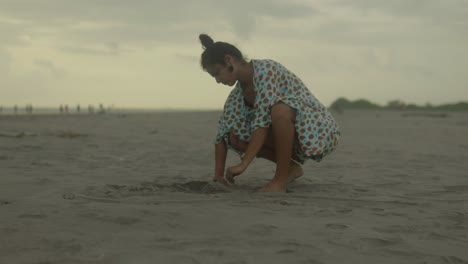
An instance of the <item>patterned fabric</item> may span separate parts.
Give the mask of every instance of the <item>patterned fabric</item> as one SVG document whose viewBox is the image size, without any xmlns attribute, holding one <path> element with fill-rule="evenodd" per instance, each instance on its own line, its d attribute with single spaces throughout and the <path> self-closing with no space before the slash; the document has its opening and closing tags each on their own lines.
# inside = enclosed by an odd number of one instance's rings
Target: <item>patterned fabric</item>
<svg viewBox="0 0 468 264">
<path fill-rule="evenodd" d="M 249 141 L 252 132 L 258 128 L 269 128 L 271 124 L 270 110 L 276 103 L 281 102 L 296 110 L 296 116 L 295 129 L 299 140 L 294 149 L 301 165 L 307 159 L 319 161 L 336 148 L 340 136 L 339 127 L 330 113 L 314 96 L 298 77 L 279 63 L 272 60 L 252 60 L 254 71 L 254 79 L 255 103 L 253 109 L 245 104 L 241 86 L 239 81 L 228 97 L 218 123 L 218 129 L 215 144 L 225 141 L 232 150 L 228 143 L 229 133 L 235 133 L 241 140 Z"/>
</svg>

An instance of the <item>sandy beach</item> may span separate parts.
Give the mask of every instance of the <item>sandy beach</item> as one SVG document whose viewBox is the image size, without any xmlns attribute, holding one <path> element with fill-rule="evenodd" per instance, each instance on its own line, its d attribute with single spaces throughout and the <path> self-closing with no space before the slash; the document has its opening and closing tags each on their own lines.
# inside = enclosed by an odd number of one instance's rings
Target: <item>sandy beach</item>
<svg viewBox="0 0 468 264">
<path fill-rule="evenodd" d="M 257 158 L 244 174 L 238 178 L 235 186 L 224 188 L 211 182 L 213 170 L 213 144 L 219 112 L 172 112 L 94 115 L 0 115 L 0 263 L 42 264 L 109 263 L 224 263 L 228 264 L 259 263 L 446 263 L 455 264 L 468 263 L 468 113 L 427 114 L 402 112 L 347 111 L 334 114 L 343 132 L 339 148 L 320 163 L 309 161 L 304 165 L 305 175 L 290 185 L 288 194 L 259 194 L 254 191 L 267 183 L 274 173 L 274 164 Z M 230 151 L 227 164 L 236 164 L 240 158 Z"/>
</svg>

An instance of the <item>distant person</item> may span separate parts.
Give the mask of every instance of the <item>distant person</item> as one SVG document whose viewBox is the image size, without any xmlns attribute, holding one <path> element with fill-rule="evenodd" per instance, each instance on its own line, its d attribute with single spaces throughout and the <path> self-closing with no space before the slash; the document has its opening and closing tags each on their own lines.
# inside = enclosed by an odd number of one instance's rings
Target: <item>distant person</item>
<svg viewBox="0 0 468 264">
<path fill-rule="evenodd" d="M 33 112 L 33 108 L 31 104 L 29 104 L 25 106 L 25 110 L 27 114 L 31 115 Z"/>
<path fill-rule="evenodd" d="M 79 104 L 76 106 L 76 110 L 78 114 L 79 113 L 81 112 L 81 108 Z"/>
<path fill-rule="evenodd" d="M 106 111 L 103 104 L 99 104 L 99 112 L 97 113 L 101 114 L 105 114 L 106 112 Z"/>
<path fill-rule="evenodd" d="M 60 104 L 59 109 L 60 114 L 63 114 L 64 110 L 64 108 L 62 104 Z"/>
<path fill-rule="evenodd" d="M 69 112 L 69 108 L 67 104 L 64 106 L 64 110 L 65 114 L 68 114 Z"/>
<path fill-rule="evenodd" d="M 13 110 L 15 115 L 18 114 L 18 106 L 16 105 L 14 105 Z"/>
<path fill-rule="evenodd" d="M 225 184 L 234 183 L 234 177 L 243 173 L 251 163 L 255 157 L 265 158 L 276 163 L 276 171 L 272 180 L 258 191 L 265 192 L 286 192 L 288 182 L 303 175 L 301 166 L 308 158 L 319 162 L 336 148 L 340 136 L 339 127 L 330 113 L 314 96 L 297 76 L 281 64 L 273 60 L 266 59 L 246 61 L 240 51 L 233 45 L 223 42 L 214 42 L 208 35 L 202 34 L 200 40 L 204 50 L 201 56 L 201 66 L 206 71 L 219 83 L 234 87 L 227 99 L 224 106 L 224 110 L 218 122 L 215 144 L 215 174 L 213 180 Z M 241 156 L 240 164 L 229 167 L 224 171 L 228 148 L 238 152 Z"/>
</svg>

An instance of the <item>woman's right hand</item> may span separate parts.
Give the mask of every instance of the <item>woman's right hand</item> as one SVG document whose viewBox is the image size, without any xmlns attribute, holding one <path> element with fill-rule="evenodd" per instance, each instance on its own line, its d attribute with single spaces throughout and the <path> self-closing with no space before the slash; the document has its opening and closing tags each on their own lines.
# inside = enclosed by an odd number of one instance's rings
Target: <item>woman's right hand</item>
<svg viewBox="0 0 468 264">
<path fill-rule="evenodd" d="M 226 186 L 230 185 L 229 184 L 225 179 L 223 176 L 214 176 L 213 179 L 214 182 L 218 182 Z"/>
</svg>

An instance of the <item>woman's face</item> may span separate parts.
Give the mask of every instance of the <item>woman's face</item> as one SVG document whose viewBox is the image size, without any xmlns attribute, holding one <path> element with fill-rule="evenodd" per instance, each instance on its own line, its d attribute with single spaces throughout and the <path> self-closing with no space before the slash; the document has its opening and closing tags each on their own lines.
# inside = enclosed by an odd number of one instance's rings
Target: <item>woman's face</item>
<svg viewBox="0 0 468 264">
<path fill-rule="evenodd" d="M 235 74 L 234 71 L 230 71 L 230 66 L 225 65 L 215 64 L 215 65 L 206 67 L 206 71 L 215 79 L 217 83 L 221 83 L 225 85 L 232 86 L 236 83 L 237 79 Z M 233 69 L 232 67 L 231 65 L 231 69 Z"/>
</svg>

